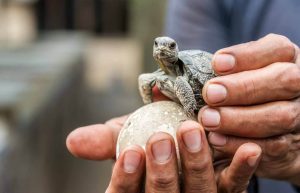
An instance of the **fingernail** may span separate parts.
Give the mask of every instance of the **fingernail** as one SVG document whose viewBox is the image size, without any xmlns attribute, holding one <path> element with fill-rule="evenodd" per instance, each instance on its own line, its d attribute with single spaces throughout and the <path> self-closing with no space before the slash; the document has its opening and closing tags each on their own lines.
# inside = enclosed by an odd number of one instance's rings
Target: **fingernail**
<svg viewBox="0 0 300 193">
<path fill-rule="evenodd" d="M 164 163 L 170 158 L 171 154 L 171 141 L 169 140 L 160 140 L 162 141 L 155 142 L 152 146 L 152 153 L 156 161 L 158 161 L 160 163 Z"/>
<path fill-rule="evenodd" d="M 127 150 L 124 155 L 123 167 L 125 172 L 129 173 L 133 173 L 136 172 L 137 169 L 141 161 L 141 157 L 140 153 L 137 152 L 132 150 Z"/>
<path fill-rule="evenodd" d="M 247 159 L 248 164 L 250 167 L 254 167 L 256 164 L 260 155 L 259 153 L 258 155 L 252 156 Z"/>
<path fill-rule="evenodd" d="M 207 88 L 206 94 L 207 96 L 207 100 L 211 103 L 219 103 L 225 100 L 227 95 L 227 91 L 225 87 L 219 84 L 209 84 Z"/>
<path fill-rule="evenodd" d="M 188 151 L 193 153 L 195 152 L 199 152 L 201 149 L 202 144 L 201 143 L 201 134 L 199 130 L 193 129 L 195 130 L 186 131 L 188 132 L 183 133 L 183 141 L 185 145 L 186 146 Z"/>
<path fill-rule="evenodd" d="M 226 136 L 224 136 L 224 135 L 213 132 L 212 131 L 209 135 L 208 140 L 209 138 L 209 142 L 213 145 L 218 146 L 223 146 L 225 145 L 227 141 Z"/>
<path fill-rule="evenodd" d="M 236 62 L 234 56 L 227 54 L 216 54 L 213 59 L 214 66 L 216 71 L 220 72 L 224 72 L 231 71 L 234 67 Z"/>
<path fill-rule="evenodd" d="M 218 111 L 214 109 L 208 108 L 206 108 L 202 113 L 201 117 L 201 121 L 203 125 L 203 126 L 208 127 L 214 127 L 219 126 L 220 122 L 220 115 Z"/>
</svg>

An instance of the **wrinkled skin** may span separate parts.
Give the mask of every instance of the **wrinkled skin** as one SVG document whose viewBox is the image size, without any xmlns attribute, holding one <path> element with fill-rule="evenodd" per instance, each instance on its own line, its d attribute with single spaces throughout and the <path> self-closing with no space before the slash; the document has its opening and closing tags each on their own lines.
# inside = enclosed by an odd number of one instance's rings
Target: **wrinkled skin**
<svg viewBox="0 0 300 193">
<path fill-rule="evenodd" d="M 240 145 L 249 142 L 253 142 L 261 146 L 263 153 L 262 159 L 256 173 L 259 176 L 274 179 L 286 180 L 295 184 L 300 185 L 300 101 L 300 65 L 299 48 L 284 36 L 270 34 L 256 41 L 234 46 L 220 50 L 214 55 L 213 64 L 214 69 L 220 76 L 207 82 L 203 91 L 203 96 L 208 106 L 202 108 L 198 115 L 198 119 L 207 131 L 211 131 L 208 137 L 212 146 L 216 151 L 215 155 L 220 159 L 227 157 L 232 157 Z"/>
<path fill-rule="evenodd" d="M 141 192 L 145 174 L 145 193 L 160 192 L 168 192 L 177 193 L 182 192 L 191 193 L 189 192 L 205 193 L 209 192 L 216 193 L 240 193 L 245 192 L 249 181 L 259 162 L 261 155 L 261 151 L 260 147 L 252 143 L 248 143 L 241 146 L 237 151 L 230 165 L 223 166 L 218 168 L 218 172 L 214 173 L 211 155 L 204 129 L 197 122 L 191 121 L 187 121 L 182 124 L 177 133 L 177 139 L 181 154 L 183 183 L 180 187 L 174 141 L 171 136 L 163 132 L 153 135 L 148 141 L 145 152 L 140 146 L 132 146 L 123 151 L 116 162 L 113 171 L 111 181 L 105 193 L 137 193 Z M 126 116 L 110 120 L 104 124 L 89 126 L 80 128 L 72 132 L 67 139 L 67 146 L 71 153 L 78 157 L 94 160 L 101 160 L 110 159 L 115 156 L 115 144 L 117 140 L 117 135 L 127 117 Z M 131 166 L 139 160 L 135 169 Z M 160 157 L 155 156 L 155 147 Z M 125 163 L 130 163 L 126 168 Z M 194 140 L 196 145 L 190 142 Z M 169 144 L 166 148 L 166 143 Z M 169 153 L 166 152 L 169 148 Z"/>
</svg>

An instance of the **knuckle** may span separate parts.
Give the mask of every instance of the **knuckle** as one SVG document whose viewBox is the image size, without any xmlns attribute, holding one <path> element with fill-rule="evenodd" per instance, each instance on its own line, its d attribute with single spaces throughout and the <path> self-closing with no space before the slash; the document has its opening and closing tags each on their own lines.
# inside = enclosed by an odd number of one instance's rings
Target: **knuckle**
<svg viewBox="0 0 300 193">
<path fill-rule="evenodd" d="M 189 187 L 188 186 L 188 191 L 186 192 L 192 193 L 207 192 L 214 192 L 210 189 L 212 188 L 210 186 L 209 188 L 207 183 L 202 183 L 196 182 L 198 183 L 195 183 Z"/>
<path fill-rule="evenodd" d="M 240 193 L 246 190 L 248 185 L 248 183 L 244 184 L 237 183 L 234 183 L 230 184 L 227 190 L 228 193 Z"/>
<path fill-rule="evenodd" d="M 194 177 L 198 177 L 203 175 L 204 172 L 205 174 L 208 170 L 211 164 L 211 163 L 210 159 L 206 158 L 210 156 L 204 156 L 202 160 L 201 161 L 191 162 L 192 161 L 185 163 L 186 170 L 189 174 L 190 175 Z"/>
<path fill-rule="evenodd" d="M 237 174 L 233 176 L 229 176 L 228 184 L 229 186 L 232 190 L 232 192 L 238 192 L 237 190 L 241 191 L 239 190 L 246 188 L 249 182 L 249 177 L 247 175 L 243 174 Z"/>
<path fill-rule="evenodd" d="M 266 141 L 265 152 L 267 156 L 273 158 L 285 156 L 288 152 L 289 148 L 289 143 L 290 145 L 289 139 L 286 134 L 285 136 L 276 137 L 271 139 L 267 139 Z"/>
<path fill-rule="evenodd" d="M 243 100 L 245 100 L 245 103 L 248 104 L 252 103 L 253 101 L 256 97 L 257 92 L 256 91 L 255 82 L 252 78 L 253 77 L 249 77 L 250 79 L 247 81 L 240 82 L 242 83 L 242 86 L 244 95 Z"/>
<path fill-rule="evenodd" d="M 277 65 L 281 67 L 281 68 L 278 73 L 278 76 L 275 78 L 281 82 L 283 88 L 281 88 L 292 95 L 298 95 L 300 91 L 300 83 L 299 85 L 300 79 L 300 68 L 296 65 L 291 63 L 287 63 L 284 65 Z"/>
<path fill-rule="evenodd" d="M 222 177 L 219 183 L 218 190 L 219 188 L 219 192 L 226 193 L 240 193 L 246 190 L 248 186 L 249 182 L 249 180 L 244 178 L 243 175 L 241 178 L 235 177 L 233 178 L 232 176 L 227 177 L 224 175 L 222 175 Z"/>
<path fill-rule="evenodd" d="M 279 111 L 278 116 L 274 116 L 277 118 L 276 123 L 278 123 L 278 125 L 280 125 L 279 129 L 278 134 L 289 133 L 294 131 L 298 125 L 299 119 L 299 107 L 292 102 L 284 102 L 286 103 L 282 104 L 283 107 L 279 109 L 280 113 Z"/>
<path fill-rule="evenodd" d="M 294 44 L 286 37 L 281 35 L 277 35 L 276 41 L 277 41 L 280 46 L 280 51 L 285 58 L 286 61 L 293 61 L 295 57 L 296 52 Z"/>
<path fill-rule="evenodd" d="M 289 38 L 286 37 L 286 36 L 278 34 L 272 33 L 269 34 L 265 37 L 267 38 L 274 41 L 283 42 L 290 42 Z"/>
<path fill-rule="evenodd" d="M 281 59 L 283 59 L 283 61 L 293 61 L 295 58 L 296 50 L 294 45 L 290 40 L 290 39 L 285 36 L 277 34 L 273 34 L 271 33 L 266 36 L 270 41 L 275 42 L 278 46 L 279 44 L 279 49 L 276 51 L 275 52 L 276 55 L 285 56 Z"/>
<path fill-rule="evenodd" d="M 268 33 L 270 34 L 266 35 L 266 38 L 271 40 L 274 41 L 280 41 L 284 42 L 285 41 L 289 41 L 289 39 L 285 36 L 278 34 L 272 33 Z"/>
<path fill-rule="evenodd" d="M 294 44 L 289 40 L 284 42 L 283 41 L 282 50 L 286 51 L 285 52 L 284 55 L 286 56 L 286 60 L 288 61 L 292 61 L 291 62 L 295 60 L 296 50 Z"/>
<path fill-rule="evenodd" d="M 157 174 L 159 175 L 153 176 L 150 179 L 151 186 L 155 189 L 159 191 L 161 191 L 171 189 L 171 188 L 176 186 L 176 183 L 177 179 L 176 175 L 171 175 L 167 174 L 161 175 Z"/>
<path fill-rule="evenodd" d="M 299 123 L 298 124 L 299 120 L 299 107 L 292 102 L 289 102 L 289 107 L 288 111 L 284 114 L 286 116 L 286 120 L 282 120 L 285 121 L 287 122 L 285 122 L 287 126 L 286 127 L 288 131 L 289 132 L 290 132 L 294 131 L 297 127 Z"/>
</svg>

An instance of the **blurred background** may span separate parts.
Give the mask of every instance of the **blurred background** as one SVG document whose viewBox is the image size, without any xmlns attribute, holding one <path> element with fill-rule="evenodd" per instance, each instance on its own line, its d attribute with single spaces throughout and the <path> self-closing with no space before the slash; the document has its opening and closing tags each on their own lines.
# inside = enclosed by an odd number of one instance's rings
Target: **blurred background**
<svg viewBox="0 0 300 193">
<path fill-rule="evenodd" d="M 137 91 L 137 77 L 142 71 L 153 71 L 156 67 L 152 58 L 152 46 L 153 38 L 162 34 L 162 27 L 164 23 L 166 0 L 0 0 L 0 193 L 93 193 L 104 192 L 110 177 L 112 161 L 100 162 L 82 160 L 72 157 L 68 152 L 65 146 L 66 136 L 74 129 L 81 126 L 103 122 L 110 118 L 131 112 L 141 105 L 141 100 Z"/>
</svg>

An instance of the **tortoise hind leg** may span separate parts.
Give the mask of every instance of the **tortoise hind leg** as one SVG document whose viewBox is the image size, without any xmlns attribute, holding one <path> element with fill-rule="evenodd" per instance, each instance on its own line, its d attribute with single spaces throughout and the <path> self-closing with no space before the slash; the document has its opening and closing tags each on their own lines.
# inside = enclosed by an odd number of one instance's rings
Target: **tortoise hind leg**
<svg viewBox="0 0 300 193">
<path fill-rule="evenodd" d="M 187 114 L 188 116 L 192 117 L 196 116 L 195 115 L 194 111 L 197 110 L 197 103 L 195 99 L 193 91 L 190 85 L 184 77 L 180 76 L 179 75 L 176 79 L 175 84 L 175 93 Z"/>
</svg>

